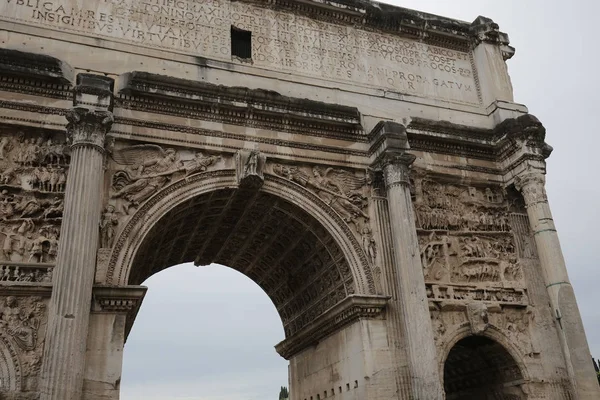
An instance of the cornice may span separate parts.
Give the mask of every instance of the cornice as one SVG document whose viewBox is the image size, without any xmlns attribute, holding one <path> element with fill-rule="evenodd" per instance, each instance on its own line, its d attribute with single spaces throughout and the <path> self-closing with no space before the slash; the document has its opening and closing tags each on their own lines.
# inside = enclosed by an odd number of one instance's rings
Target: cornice
<svg viewBox="0 0 600 400">
<path fill-rule="evenodd" d="M 480 16 L 472 23 L 372 1 L 357 0 L 242 0 L 241 1 L 275 9 L 281 9 L 303 15 L 313 19 L 357 26 L 361 26 L 370 30 L 386 32 L 418 40 L 425 43 L 467 52 L 474 46 L 482 42 L 493 43 L 508 47 L 508 36 L 504 33 L 500 32 L 498 26 L 491 19 Z"/>
<path fill-rule="evenodd" d="M 278 353 L 283 357 L 288 360 L 293 356 L 308 347 L 316 344 L 329 335 L 352 323 L 361 319 L 371 319 L 379 317 L 383 312 L 389 298 L 384 296 L 373 296 L 351 295 L 324 313 L 318 318 L 310 324 L 292 336 L 286 339 L 275 346 Z"/>
<path fill-rule="evenodd" d="M 550 155 L 552 148 L 544 142 L 545 136 L 545 129 L 536 117 L 528 113 L 517 118 L 508 119 L 491 129 L 481 129 L 440 121 L 427 120 L 419 118 L 413 119 L 406 129 L 407 134 L 411 149 L 426 152 L 457 156 L 496 162 L 503 162 L 518 152 L 524 145 L 531 149 L 535 157 L 543 160 Z"/>
<path fill-rule="evenodd" d="M 123 108 L 160 114 L 166 114 L 251 127 L 303 134 L 314 136 L 354 141 L 366 141 L 358 109 L 340 105 L 284 96 L 276 92 L 242 87 L 232 87 L 201 82 L 136 71 L 122 76 L 120 82 L 118 104 Z"/>
<path fill-rule="evenodd" d="M 63 99 L 67 99 L 71 97 L 72 82 L 74 81 L 74 72 L 73 68 L 59 59 L 45 55 L 0 48 L 0 89 L 12 92 L 31 94 L 46 97 Z"/>
<path fill-rule="evenodd" d="M 147 291 L 147 287 L 141 286 L 122 286 L 124 287 L 102 286 L 97 285 L 93 289 L 93 312 L 98 313 L 123 313 L 127 315 L 125 330 L 125 341 L 130 332 L 137 314 Z"/>
</svg>

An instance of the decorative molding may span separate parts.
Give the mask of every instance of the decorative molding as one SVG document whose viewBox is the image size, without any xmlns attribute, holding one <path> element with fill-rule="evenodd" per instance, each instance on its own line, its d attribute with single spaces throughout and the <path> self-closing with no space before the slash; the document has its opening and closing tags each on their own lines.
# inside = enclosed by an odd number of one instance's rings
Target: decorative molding
<svg viewBox="0 0 600 400">
<path fill-rule="evenodd" d="M 308 347 L 316 344 L 321 341 L 326 337 L 348 325 L 361 319 L 373 319 L 381 316 L 390 297 L 380 296 L 373 296 L 351 295 L 330 309 L 325 312 L 318 318 L 306 326 L 295 334 L 276 345 L 276 351 L 283 357 L 288 360 L 293 356 Z"/>
<path fill-rule="evenodd" d="M 345 140 L 366 142 L 361 124 L 359 112 L 356 108 L 285 96 L 269 91 L 239 87 L 231 87 L 135 71 L 124 75 L 119 90 L 118 105 L 123 108 L 159 114 L 175 115 L 202 120 L 223 122 L 236 125 Z"/>
<path fill-rule="evenodd" d="M 116 313 L 123 313 L 127 314 L 125 330 L 125 341 L 131 330 L 134 321 L 140 308 L 147 291 L 147 287 L 141 286 L 124 286 L 120 287 L 94 286 L 92 294 L 93 298 L 93 312 Z"/>
<path fill-rule="evenodd" d="M 228 132 L 211 130 L 180 125 L 161 123 L 129 118 L 119 117 L 115 117 L 115 123 L 132 126 L 155 129 L 164 131 L 179 132 L 202 136 L 230 139 L 263 144 L 308 150 L 363 157 L 368 155 L 366 151 L 358 150 L 351 150 L 343 147 L 325 146 L 279 139 L 262 137 L 256 137 Z M 132 136 L 129 132 L 127 135 Z"/>
<path fill-rule="evenodd" d="M 307 1 L 302 2 L 287 0 L 242 0 L 260 6 L 281 9 L 322 21 L 360 26 L 370 29 L 389 33 L 422 41 L 429 44 L 456 50 L 467 51 L 482 41 L 508 46 L 508 35 L 499 31 L 497 24 L 486 18 L 480 17 L 470 24 L 466 22 L 386 4 L 366 1 L 341 0 Z"/>
<path fill-rule="evenodd" d="M 106 136 L 110 130 L 114 121 L 114 118 L 111 112 L 107 111 L 89 110 L 80 106 L 68 111 L 66 117 L 69 122 L 67 126 L 67 137 L 72 147 L 79 146 L 92 146 L 104 153 Z"/>
</svg>

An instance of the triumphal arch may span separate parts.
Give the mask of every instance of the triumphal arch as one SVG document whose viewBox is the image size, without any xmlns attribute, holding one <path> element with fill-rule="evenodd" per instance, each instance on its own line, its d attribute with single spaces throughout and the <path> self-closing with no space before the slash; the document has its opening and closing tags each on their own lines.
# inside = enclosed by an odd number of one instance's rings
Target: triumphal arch
<svg viewBox="0 0 600 400">
<path fill-rule="evenodd" d="M 569 280 L 545 192 L 545 161 L 553 149 L 545 143 L 545 127 L 514 100 L 506 63 L 514 54 L 507 37 L 491 19 L 480 17 L 469 23 L 363 0 L 0 0 L 0 381 L 0 399 L 105 400 L 119 398 L 123 348 L 147 289 L 140 285 L 153 274 L 182 262 L 219 263 L 242 272 L 263 288 L 279 311 L 286 336 L 275 348 L 288 362 L 292 400 L 599 399 L 600 395 L 574 293 Z"/>
</svg>

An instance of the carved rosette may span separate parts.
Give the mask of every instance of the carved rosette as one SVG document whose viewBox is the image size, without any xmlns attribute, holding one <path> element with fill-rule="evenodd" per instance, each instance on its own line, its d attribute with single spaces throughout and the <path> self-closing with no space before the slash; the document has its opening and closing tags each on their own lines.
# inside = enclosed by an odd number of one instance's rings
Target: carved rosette
<svg viewBox="0 0 600 400">
<path fill-rule="evenodd" d="M 529 173 L 515 177 L 515 186 L 523 195 L 526 207 L 528 207 L 540 203 L 544 203 L 548 201 L 545 189 L 545 176 L 540 173 Z"/>
<path fill-rule="evenodd" d="M 389 155 L 382 160 L 384 179 L 385 184 L 388 189 L 395 186 L 402 185 L 408 186 L 410 182 L 409 174 L 410 166 L 416 159 L 414 155 L 406 153 Z"/>
<path fill-rule="evenodd" d="M 69 122 L 67 126 L 67 137 L 72 147 L 81 146 L 90 146 L 95 147 L 103 153 L 105 149 L 106 135 L 110 130 L 114 121 L 113 113 L 106 111 L 100 111 L 96 110 L 92 111 L 81 107 L 76 107 L 67 112 L 66 117 Z"/>
</svg>

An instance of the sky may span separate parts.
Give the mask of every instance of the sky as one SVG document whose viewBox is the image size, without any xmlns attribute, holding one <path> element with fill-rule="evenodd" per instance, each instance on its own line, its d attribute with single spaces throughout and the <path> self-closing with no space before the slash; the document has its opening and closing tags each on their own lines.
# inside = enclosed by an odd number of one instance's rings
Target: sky
<svg viewBox="0 0 600 400">
<path fill-rule="evenodd" d="M 566 2 L 547 0 L 445 0 L 403 0 L 390 3 L 470 22 L 480 15 L 491 17 L 510 38 L 517 51 L 513 59 L 508 62 L 516 102 L 526 105 L 543 123 L 547 130 L 547 142 L 555 148 L 548 162 L 547 191 L 573 286 L 575 290 L 593 356 L 600 357 L 600 310 L 597 291 L 600 283 L 600 242 L 596 227 L 600 227 L 600 180 L 597 175 L 600 144 L 596 118 L 600 113 L 597 96 L 600 91 L 597 69 L 600 64 L 600 56 L 597 50 L 597 17 L 600 13 L 600 2 L 596 0 L 573 0 Z M 279 357 L 272 346 L 284 338 L 281 322 L 273 305 L 261 289 L 246 277 L 226 267 L 216 266 L 198 268 L 186 264 L 162 272 L 145 281 L 149 291 L 125 348 L 121 400 L 275 400 L 280 386 L 287 384 L 287 362 Z"/>
</svg>

